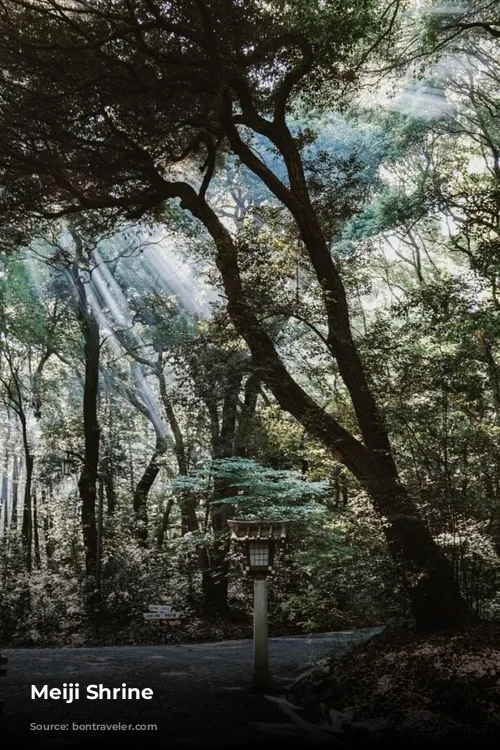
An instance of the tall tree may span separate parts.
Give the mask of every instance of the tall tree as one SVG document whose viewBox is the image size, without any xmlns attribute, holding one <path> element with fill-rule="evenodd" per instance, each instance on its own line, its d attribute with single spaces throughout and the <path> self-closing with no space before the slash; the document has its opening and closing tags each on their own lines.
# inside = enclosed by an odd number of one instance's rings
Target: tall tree
<svg viewBox="0 0 500 750">
<path fill-rule="evenodd" d="M 87 248 L 82 234 L 73 226 L 68 232 L 73 243 L 71 249 L 59 243 L 55 262 L 63 268 L 73 293 L 74 308 L 83 340 L 84 371 L 83 394 L 83 426 L 84 448 L 83 455 L 79 457 L 81 462 L 81 469 L 78 484 L 81 503 L 81 514 L 83 538 L 85 554 L 85 568 L 90 588 L 93 590 L 96 582 L 98 550 L 98 539 L 96 517 L 97 489 L 99 469 L 100 429 L 98 413 L 99 377 L 101 339 L 100 338 L 100 327 L 88 288 L 91 277 L 92 262 L 91 253 L 92 248 Z"/>
<path fill-rule="evenodd" d="M 19 0 L 7 0 L 0 10 L 0 57 L 2 65 L 0 168 L 6 192 L 3 203 L 4 232 L 11 228 L 18 237 L 19 221 L 29 232 L 35 218 L 48 220 L 85 211 L 101 221 L 123 215 L 145 218 L 173 199 L 203 225 L 216 246 L 217 263 L 227 298 L 227 308 L 234 327 L 248 345 L 258 372 L 279 403 L 343 462 L 370 493 L 420 627 L 441 627 L 459 624 L 469 617 L 448 561 L 438 547 L 399 478 L 388 434 L 353 336 L 346 292 L 310 183 L 303 151 L 308 134 L 293 131 L 287 118 L 296 92 L 333 98 L 356 83 L 362 63 L 390 41 L 403 3 L 287 2 L 272 4 L 226 0 L 174 1 L 167 6 L 156 2 L 117 2 L 109 9 L 81 0 L 68 7 L 57 0 L 41 0 L 34 6 Z M 223 150 L 230 151 L 266 188 L 270 197 L 292 217 L 309 268 L 321 292 L 327 348 L 348 391 L 358 423 L 357 434 L 351 433 L 311 397 L 289 372 L 240 270 L 238 234 L 222 222 L 210 200 L 210 184 Z M 266 160 L 252 147 L 256 139 L 271 144 L 274 160 Z M 193 168 L 199 165 L 203 174 L 195 188 Z"/>
</svg>

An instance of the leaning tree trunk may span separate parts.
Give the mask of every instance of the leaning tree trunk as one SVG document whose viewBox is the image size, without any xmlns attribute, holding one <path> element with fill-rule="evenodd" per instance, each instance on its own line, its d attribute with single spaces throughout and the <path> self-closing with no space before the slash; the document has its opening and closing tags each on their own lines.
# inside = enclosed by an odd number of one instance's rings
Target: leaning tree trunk
<svg viewBox="0 0 500 750">
<path fill-rule="evenodd" d="M 402 578 L 417 625 L 422 628 L 438 628 L 461 625 L 471 617 L 462 598 L 449 561 L 433 539 L 417 509 L 400 482 L 385 424 L 373 394 L 352 336 L 346 292 L 310 196 L 300 149 L 286 122 L 286 102 L 295 78 L 293 72 L 278 90 L 273 120 L 262 118 L 255 108 L 250 91 L 241 86 L 236 93 L 236 109 L 229 90 L 221 101 L 221 124 L 233 152 L 270 190 L 292 216 L 320 288 L 327 327 L 326 344 L 348 390 L 363 440 L 359 441 L 303 391 L 286 369 L 270 337 L 247 299 L 238 265 L 238 253 L 230 234 L 207 204 L 203 195 L 194 195 L 187 186 L 182 187 L 182 204 L 208 228 L 217 246 L 217 263 L 228 300 L 228 312 L 237 330 L 246 341 L 265 380 L 280 404 L 297 418 L 307 430 L 318 437 L 353 473 L 365 486 L 382 521 L 388 544 Z M 288 183 L 279 178 L 258 156 L 242 137 L 238 122 L 268 138 L 279 153 L 287 173 Z M 295 72 L 300 77 L 306 68 L 299 66 Z"/>
<path fill-rule="evenodd" d="M 168 394 L 163 361 L 163 353 L 160 352 L 156 368 L 159 384 L 160 394 L 166 417 L 172 432 L 179 476 L 188 476 L 188 461 L 183 434 L 172 403 Z M 176 492 L 176 495 L 181 517 L 181 535 L 199 531 L 199 525 L 196 510 L 196 498 L 190 490 Z M 209 566 L 209 558 L 205 544 L 196 544 L 196 554 L 199 568 L 202 572 L 202 579 Z M 164 542 L 173 500 L 169 499 L 157 537 L 157 543 L 160 548 Z M 192 579 L 188 561 L 188 600 L 194 604 L 194 597 L 192 593 Z"/>
<path fill-rule="evenodd" d="M 388 545 L 409 598 L 410 606 L 418 627 L 428 629 L 458 626 L 469 620 L 470 615 L 453 574 L 452 565 L 438 546 L 399 479 L 386 429 L 368 383 L 351 335 L 345 291 L 302 185 L 303 176 L 294 154 L 287 154 L 290 179 L 294 182 L 291 191 L 269 176 L 267 167 L 256 166 L 251 152 L 240 139 L 235 126 L 228 125 L 233 148 L 248 166 L 261 172 L 262 178 L 291 211 L 295 218 L 323 291 L 329 329 L 328 344 L 350 394 L 364 442 L 359 441 L 309 396 L 292 377 L 284 365 L 271 338 L 248 301 L 239 271 L 237 249 L 229 232 L 206 202 L 187 185 L 178 190 L 184 205 L 197 218 L 201 220 L 214 239 L 217 249 L 217 265 L 222 277 L 228 301 L 228 312 L 237 331 L 249 346 L 254 362 L 282 408 L 290 412 L 310 433 L 318 438 L 360 481 L 370 494 L 375 508 L 382 523 Z M 302 195 L 298 201 L 294 191 Z"/>
<path fill-rule="evenodd" d="M 384 526 L 384 531 L 390 552 L 402 577 L 410 602 L 413 616 L 420 629 L 450 628 L 469 619 L 469 612 L 454 578 L 451 563 L 433 539 L 427 526 L 416 510 L 415 505 L 396 477 L 381 478 L 377 475 L 364 482 L 373 500 L 375 509 Z"/>
</svg>

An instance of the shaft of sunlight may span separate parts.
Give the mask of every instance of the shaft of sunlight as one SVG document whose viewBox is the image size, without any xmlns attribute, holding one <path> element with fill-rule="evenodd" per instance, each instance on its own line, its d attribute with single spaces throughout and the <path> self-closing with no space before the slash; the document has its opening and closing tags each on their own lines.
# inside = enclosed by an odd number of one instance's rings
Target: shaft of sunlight
<svg viewBox="0 0 500 750">
<path fill-rule="evenodd" d="M 447 115 L 451 115 L 454 111 L 454 106 L 446 97 L 442 89 L 429 86 L 417 86 L 410 84 L 394 99 L 386 99 L 382 104 L 387 108 L 421 119 L 433 119 Z"/>
<path fill-rule="evenodd" d="M 94 250 L 93 256 L 96 264 L 92 270 L 92 279 L 103 302 L 105 307 L 109 310 L 116 324 L 121 327 L 126 327 L 131 326 L 132 322 L 127 301 L 121 289 L 98 251 Z"/>
<path fill-rule="evenodd" d="M 166 437 L 169 433 L 169 428 L 163 419 L 155 396 L 144 374 L 142 366 L 136 362 L 131 363 L 131 371 L 136 388 L 140 395 L 147 409 L 157 434 L 162 437 Z"/>
<path fill-rule="evenodd" d="M 34 259 L 32 254 L 29 249 L 24 256 L 25 266 L 33 288 L 37 296 L 40 301 L 45 301 L 44 283 L 39 262 Z"/>
<path fill-rule="evenodd" d="M 199 276 L 194 274 L 188 264 L 182 261 L 175 249 L 171 240 L 165 238 L 145 248 L 141 256 L 145 270 L 154 281 L 164 292 L 177 297 L 181 305 L 190 313 L 207 317 L 210 313 L 210 302 L 216 298 L 216 294 L 207 286 Z"/>
</svg>

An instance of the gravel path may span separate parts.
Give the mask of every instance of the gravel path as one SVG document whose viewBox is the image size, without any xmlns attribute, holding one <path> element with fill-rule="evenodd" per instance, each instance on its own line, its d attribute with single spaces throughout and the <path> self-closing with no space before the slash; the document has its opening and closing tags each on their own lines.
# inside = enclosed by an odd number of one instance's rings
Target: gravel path
<svg viewBox="0 0 500 750">
<path fill-rule="evenodd" d="M 80 747 L 104 743 L 124 747 L 146 743 L 157 748 L 199 746 L 234 746 L 234 742 L 255 741 L 264 736 L 261 728 L 286 721 L 278 706 L 251 688 L 252 664 L 252 644 L 249 639 L 214 643 L 162 646 L 142 646 L 69 649 L 5 649 L 9 660 L 7 677 L 0 680 L 0 691 L 6 702 L 1 721 L 4 738 L 9 740 L 9 746 L 33 748 Z M 278 692 L 300 673 L 334 649 L 339 652 L 379 632 L 378 627 L 364 630 L 322 634 L 309 637 L 297 636 L 270 639 L 270 664 Z M 112 688 L 120 687 L 124 681 L 128 687 L 152 688 L 153 698 L 149 700 L 89 700 L 86 696 L 87 685 L 100 684 Z M 31 699 L 31 685 L 61 688 L 64 682 L 79 682 L 81 699 L 68 703 L 58 700 Z M 118 730 L 109 728 L 81 728 L 85 724 L 128 725 Z M 141 729 L 145 725 L 156 725 Z"/>
</svg>

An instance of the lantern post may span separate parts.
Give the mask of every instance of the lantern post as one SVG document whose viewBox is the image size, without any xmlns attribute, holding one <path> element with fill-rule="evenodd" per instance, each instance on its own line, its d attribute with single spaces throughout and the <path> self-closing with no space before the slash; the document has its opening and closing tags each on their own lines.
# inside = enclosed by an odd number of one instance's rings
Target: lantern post
<svg viewBox="0 0 500 750">
<path fill-rule="evenodd" d="M 267 687 L 270 683 L 270 677 L 268 647 L 268 635 L 267 578 L 274 573 L 274 561 L 276 548 L 286 541 L 287 521 L 260 521 L 228 520 L 232 539 L 243 545 L 246 558 L 246 571 L 254 578 L 254 608 L 253 629 L 254 663 L 253 684 L 257 687 Z"/>
</svg>

